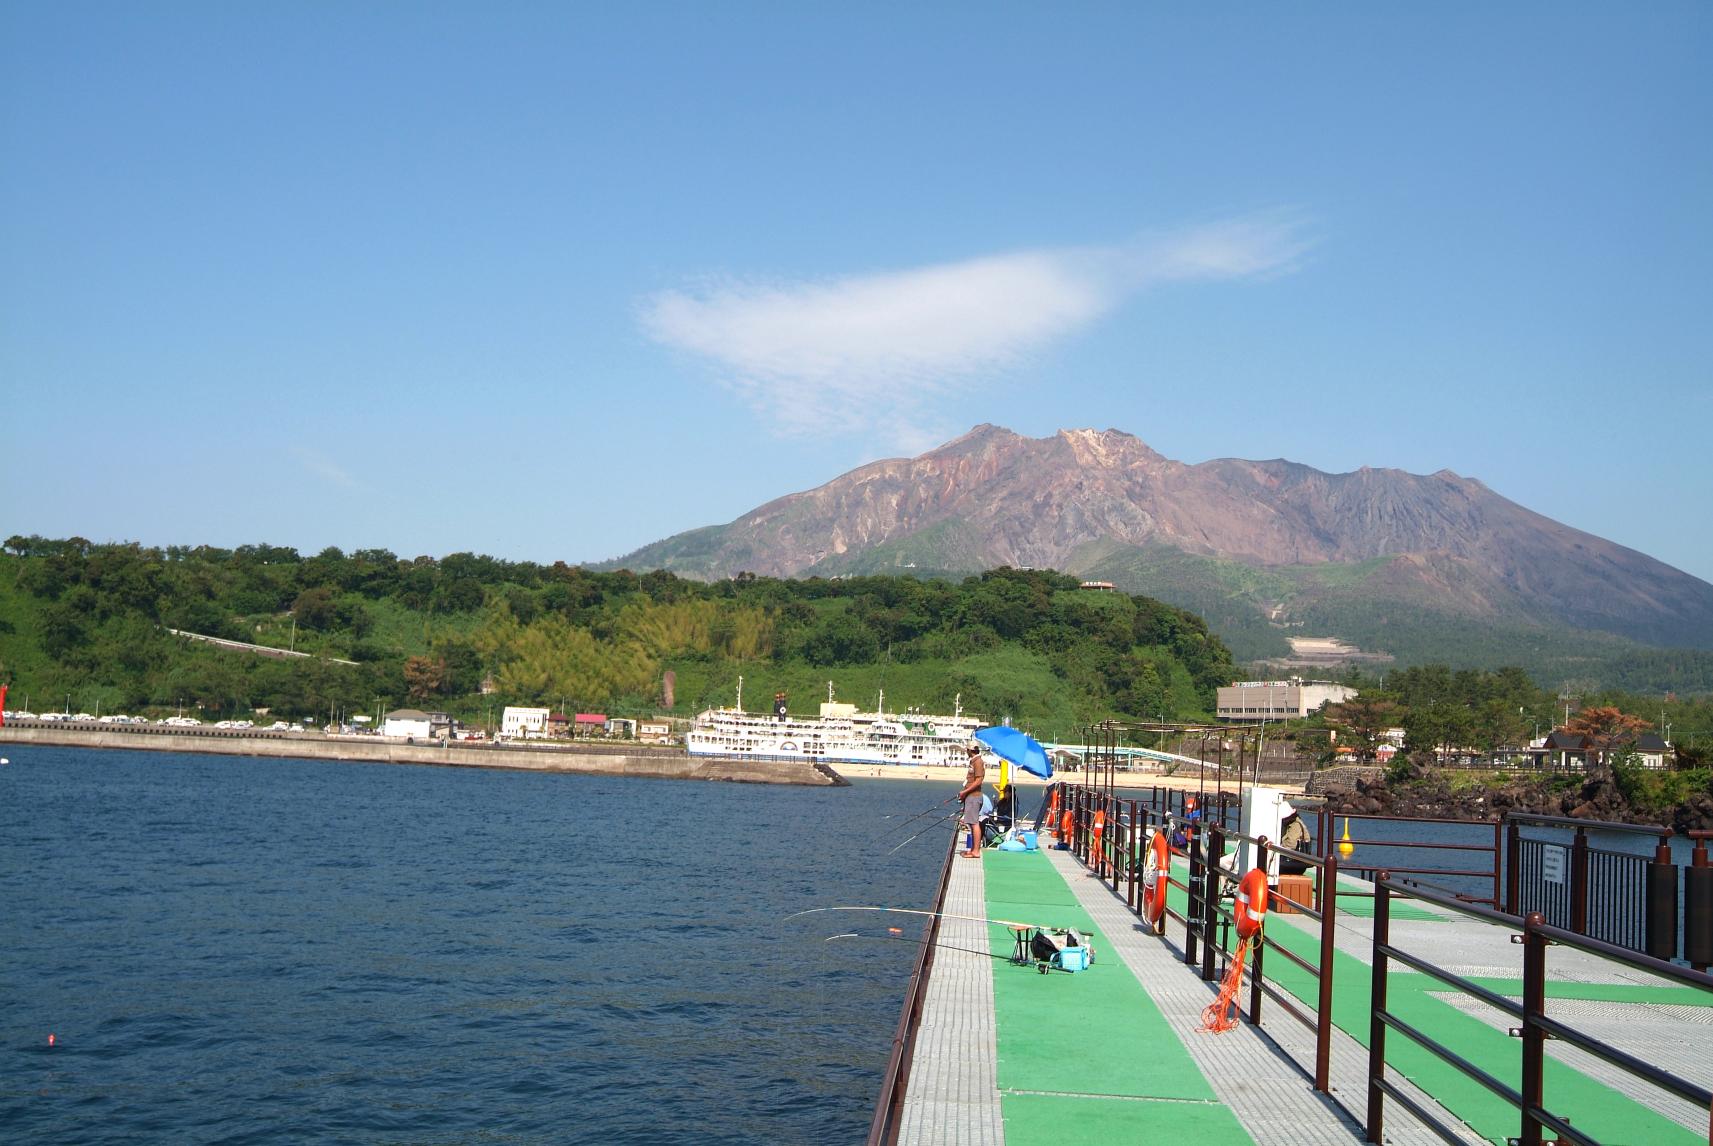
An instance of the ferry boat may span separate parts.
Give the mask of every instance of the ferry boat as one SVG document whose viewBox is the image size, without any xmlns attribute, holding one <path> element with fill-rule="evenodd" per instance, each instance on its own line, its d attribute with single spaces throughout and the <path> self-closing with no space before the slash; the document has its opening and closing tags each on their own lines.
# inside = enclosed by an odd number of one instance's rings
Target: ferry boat
<svg viewBox="0 0 1713 1146">
<path fill-rule="evenodd" d="M 694 756 L 762 757 L 862 764 L 884 764 L 963 767 L 967 759 L 965 749 L 983 722 L 962 712 L 960 695 L 951 716 L 928 714 L 916 709 L 894 714 L 884 712 L 884 692 L 880 692 L 874 712 L 859 712 L 855 705 L 834 701 L 831 682 L 817 718 L 790 715 L 784 693 L 776 694 L 772 713 L 744 712 L 742 705 L 742 681 L 740 677 L 736 707 L 707 709 L 697 715 L 686 737 L 687 751 Z"/>
</svg>

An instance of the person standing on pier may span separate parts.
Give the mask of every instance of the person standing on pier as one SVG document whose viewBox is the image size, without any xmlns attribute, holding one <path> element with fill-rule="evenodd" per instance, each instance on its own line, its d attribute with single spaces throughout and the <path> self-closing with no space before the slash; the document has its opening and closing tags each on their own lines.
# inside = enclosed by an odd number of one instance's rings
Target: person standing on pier
<svg viewBox="0 0 1713 1146">
<path fill-rule="evenodd" d="M 980 858 L 982 845 L 980 821 L 982 808 L 982 789 L 985 778 L 985 764 L 980 746 L 971 743 L 968 749 L 969 763 L 964 784 L 959 794 L 963 805 L 962 822 L 969 832 L 970 848 L 959 853 L 963 858 Z"/>
<path fill-rule="evenodd" d="M 1279 845 L 1284 848 L 1300 852 L 1308 852 L 1312 844 L 1311 834 L 1302 819 L 1298 810 L 1294 806 L 1282 821 Z M 1307 864 L 1303 861 L 1281 856 L 1279 870 L 1281 874 L 1302 874 L 1306 872 Z"/>
</svg>

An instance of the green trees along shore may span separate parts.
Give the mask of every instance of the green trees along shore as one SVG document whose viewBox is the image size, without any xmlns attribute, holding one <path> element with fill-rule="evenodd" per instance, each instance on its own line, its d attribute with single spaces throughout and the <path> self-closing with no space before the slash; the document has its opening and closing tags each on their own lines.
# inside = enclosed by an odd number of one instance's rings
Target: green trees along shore
<svg viewBox="0 0 1713 1146">
<path fill-rule="evenodd" d="M 704 584 L 665 573 L 595 572 L 562 563 L 511 562 L 466 553 L 406 559 L 378 549 L 303 555 L 277 546 L 155 548 L 13 536 L 0 553 L 0 681 L 12 685 L 8 707 L 95 713 L 184 711 L 214 720 L 269 709 L 274 716 L 323 721 L 332 713 L 374 713 L 404 705 L 445 710 L 472 724 L 491 723 L 507 703 L 634 716 L 732 703 L 741 674 L 748 708 L 763 709 L 784 690 L 794 712 L 813 713 L 831 681 L 839 698 L 871 708 L 883 689 L 888 710 L 965 711 L 1071 740 L 1082 725 L 1109 718 L 1141 721 L 1206 719 L 1218 686 L 1262 670 L 1241 668 L 1200 617 L 1144 596 L 1081 589 L 1077 580 L 1049 571 L 1001 569 L 957 581 L 896 576 L 785 580 L 749 576 Z M 1713 736 L 1713 702 L 1705 696 L 1640 695 L 1530 678 L 1523 670 L 1422 665 L 1340 675 L 1362 690 L 1360 700 L 1300 723 L 1341 728 L 1339 745 L 1375 745 L 1388 728 L 1403 727 L 1409 749 L 1517 747 L 1589 706 L 1614 706 L 1698 755 Z M 309 655 L 275 658 L 180 638 L 174 629 Z M 1335 741 L 1312 733 L 1304 742 L 1326 752 Z M 675 684 L 670 706 L 662 693 L 668 673 Z"/>
<path fill-rule="evenodd" d="M 884 576 L 785 581 L 744 575 L 708 585 L 664 573 L 594 572 L 561 563 L 510 562 L 467 553 L 404 559 L 384 550 L 326 551 L 308 557 L 278 546 L 156 548 L 13 536 L 0 556 L 0 679 L 13 684 L 11 707 L 98 712 L 185 709 L 216 717 L 258 710 L 313 719 L 404 704 L 440 708 L 477 723 L 506 703 L 626 713 L 664 711 L 662 684 L 669 672 L 676 683 L 671 710 L 681 714 L 731 700 L 740 674 L 753 708 L 786 690 L 796 711 L 813 712 L 831 680 L 840 698 L 870 707 L 884 688 L 888 709 L 965 710 L 1049 730 L 1112 717 L 1189 717 L 1212 711 L 1214 689 L 1236 673 L 1230 654 L 1199 617 L 1148 598 L 1079 589 L 1077 580 L 1051 572 L 1001 569 L 957 582 Z M 226 649 L 172 635 L 173 629 L 311 655 L 281 658 Z"/>
</svg>

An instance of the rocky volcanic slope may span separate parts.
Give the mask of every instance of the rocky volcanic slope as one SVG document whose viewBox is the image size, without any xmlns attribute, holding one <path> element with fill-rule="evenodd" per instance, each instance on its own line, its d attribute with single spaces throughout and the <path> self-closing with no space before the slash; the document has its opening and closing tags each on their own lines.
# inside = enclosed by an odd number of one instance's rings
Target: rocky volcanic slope
<svg viewBox="0 0 1713 1146">
<path fill-rule="evenodd" d="M 1051 567 L 1079 574 L 1090 569 L 1089 553 L 1123 548 L 1173 551 L 1263 569 L 1380 564 L 1363 572 L 1374 594 L 1445 613 L 1547 622 L 1612 633 L 1649 643 L 1713 648 L 1713 587 L 1649 557 L 1547 519 L 1447 470 L 1426 477 L 1383 468 L 1331 475 L 1291 462 L 1220 459 L 1190 466 L 1164 457 L 1133 436 L 1117 431 L 1067 430 L 1047 439 L 1028 439 L 999 427 L 983 426 L 920 457 L 873 462 L 813 490 L 781 497 L 723 526 L 697 530 L 648 546 L 613 564 L 637 569 L 662 567 L 688 576 L 721 577 L 742 571 L 781 576 L 907 567 L 967 573 L 1000 565 Z"/>
</svg>

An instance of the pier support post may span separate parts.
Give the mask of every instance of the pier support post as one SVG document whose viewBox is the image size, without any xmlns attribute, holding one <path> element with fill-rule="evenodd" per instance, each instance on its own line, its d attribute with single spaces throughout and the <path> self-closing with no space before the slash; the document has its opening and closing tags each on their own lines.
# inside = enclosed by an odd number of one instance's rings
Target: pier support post
<svg viewBox="0 0 1713 1146">
<path fill-rule="evenodd" d="M 1249 1012 L 1249 1022 L 1253 1025 L 1260 1025 L 1264 993 L 1262 988 L 1263 976 L 1263 957 L 1266 944 L 1265 927 L 1256 934 L 1252 944 L 1253 961 L 1251 966 Z M 1270 843 L 1265 835 L 1258 840 L 1256 865 L 1263 873 L 1268 870 Z"/>
<path fill-rule="evenodd" d="M 1317 1006 L 1315 1089 L 1322 1093 L 1330 1093 L 1331 1036 L 1334 1024 L 1332 1017 L 1337 899 L 1337 858 L 1336 854 L 1328 856 L 1321 870 L 1321 892 L 1320 899 L 1321 925 Z"/>
<path fill-rule="evenodd" d="M 1705 971 L 1713 962 L 1713 866 L 1709 866 L 1709 856 L 1706 842 L 1713 832 L 1694 831 L 1689 834 L 1695 841 L 1690 867 L 1684 872 L 1684 957 L 1696 971 Z"/>
<path fill-rule="evenodd" d="M 1202 979 L 1211 982 L 1215 977 L 1214 959 L 1216 944 L 1215 931 L 1219 918 L 1217 907 L 1220 897 L 1220 861 L 1223 856 L 1223 832 L 1217 820 L 1200 833 L 1204 838 L 1203 848 L 1205 877 L 1202 904 Z"/>
<path fill-rule="evenodd" d="M 1523 998 L 1521 1095 L 1524 1103 L 1521 1113 L 1519 1146 L 1541 1146 L 1543 1128 L 1536 1114 L 1544 1101 L 1544 1044 L 1546 1036 L 1538 1021 L 1545 1011 L 1545 957 L 1548 940 L 1537 930 L 1546 922 L 1541 914 L 1535 911 L 1524 918 Z"/>
<path fill-rule="evenodd" d="M 1198 963 L 1197 931 L 1201 914 L 1200 907 L 1202 886 L 1204 881 L 1202 849 L 1202 840 L 1198 837 L 1191 837 L 1188 842 L 1188 876 L 1186 882 L 1186 892 L 1184 962 L 1193 967 Z M 1163 814 L 1158 829 L 1170 833 L 1170 820 Z"/>
<path fill-rule="evenodd" d="M 1589 888 L 1589 853 L 1586 830 L 1578 826 L 1574 835 L 1571 859 L 1571 930 L 1580 935 L 1587 935 Z"/>
<path fill-rule="evenodd" d="M 1646 869 L 1645 950 L 1650 956 L 1667 961 L 1673 960 L 1677 953 L 1678 895 L 1678 872 L 1672 857 L 1668 834 L 1659 839 L 1654 857 Z"/>
<path fill-rule="evenodd" d="M 1381 1017 L 1387 1006 L 1387 948 L 1389 944 L 1390 872 L 1381 872 L 1376 876 L 1375 883 L 1371 986 L 1370 1030 L 1367 1103 L 1365 1133 L 1366 1141 L 1377 1144 L 1383 1141 L 1384 1093 L 1380 1086 L 1385 1074 L 1385 1048 L 1387 1028 Z"/>
</svg>

